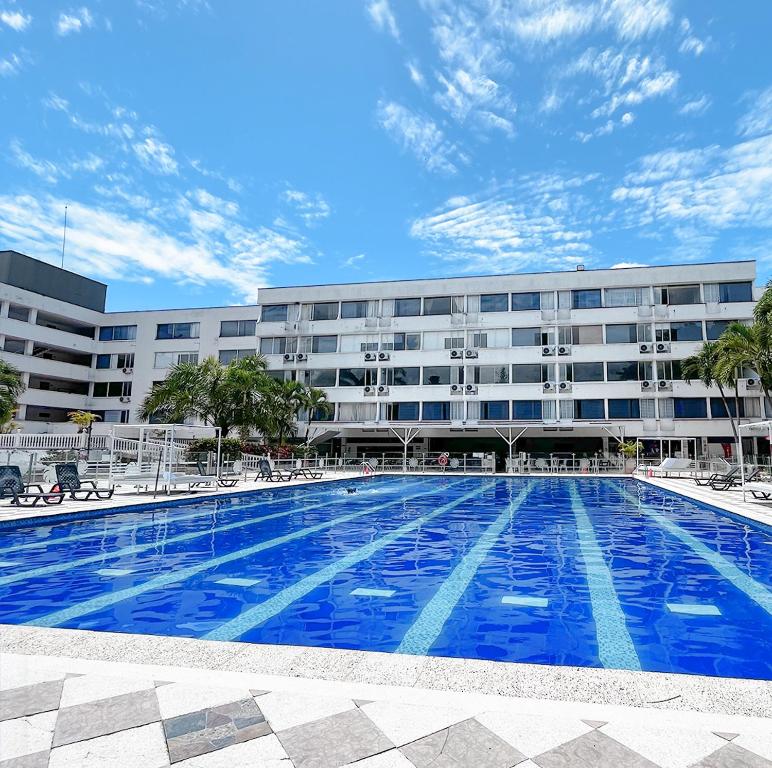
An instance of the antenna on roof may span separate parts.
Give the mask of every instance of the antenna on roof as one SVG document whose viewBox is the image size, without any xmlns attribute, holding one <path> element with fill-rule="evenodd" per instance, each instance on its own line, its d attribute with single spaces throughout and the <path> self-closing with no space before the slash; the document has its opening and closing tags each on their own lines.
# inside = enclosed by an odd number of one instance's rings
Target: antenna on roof
<svg viewBox="0 0 772 768">
<path fill-rule="evenodd" d="M 64 222 L 63 237 L 62 246 L 61 267 L 64 268 L 65 250 L 66 242 L 67 220 L 67 210 L 69 206 L 65 205 L 64 210 Z"/>
</svg>

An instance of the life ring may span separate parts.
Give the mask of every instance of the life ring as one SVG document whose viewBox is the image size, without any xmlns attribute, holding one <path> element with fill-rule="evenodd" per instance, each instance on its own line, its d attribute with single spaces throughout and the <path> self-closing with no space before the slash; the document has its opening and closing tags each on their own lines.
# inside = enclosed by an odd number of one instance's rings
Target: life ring
<svg viewBox="0 0 772 768">
<path fill-rule="evenodd" d="M 441 454 L 438 458 L 438 464 L 443 467 L 447 466 L 448 462 L 448 455 L 446 454 Z"/>
</svg>

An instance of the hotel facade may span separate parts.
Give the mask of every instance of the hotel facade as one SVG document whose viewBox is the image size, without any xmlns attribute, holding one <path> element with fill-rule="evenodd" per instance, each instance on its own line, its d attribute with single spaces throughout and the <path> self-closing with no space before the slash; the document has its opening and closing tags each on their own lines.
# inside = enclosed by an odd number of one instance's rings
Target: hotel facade
<svg viewBox="0 0 772 768">
<path fill-rule="evenodd" d="M 299 436 L 347 456 L 403 450 L 401 441 L 410 436 L 409 451 L 507 452 L 506 440 L 517 436 L 516 451 L 538 453 L 562 451 L 588 455 L 612 449 L 617 439 L 641 439 L 651 454 L 723 455 L 733 437 L 718 390 L 681 380 L 680 362 L 720 335 L 732 321 L 750 322 L 758 294 L 754 261 L 259 289 L 257 305 L 127 312 L 105 312 L 107 286 L 9 250 L 0 253 L 0 356 L 22 372 L 27 386 L 16 420 L 23 431 L 71 431 L 66 413 L 78 409 L 94 411 L 103 418 L 102 431 L 112 423 L 135 423 L 141 400 L 175 363 L 214 357 L 224 362 L 260 351 L 274 377 L 297 380 L 326 390 L 335 412 L 323 421 L 300 421 Z M 739 414 L 747 422 L 765 417 L 762 391 L 751 371 L 739 381 Z"/>
</svg>

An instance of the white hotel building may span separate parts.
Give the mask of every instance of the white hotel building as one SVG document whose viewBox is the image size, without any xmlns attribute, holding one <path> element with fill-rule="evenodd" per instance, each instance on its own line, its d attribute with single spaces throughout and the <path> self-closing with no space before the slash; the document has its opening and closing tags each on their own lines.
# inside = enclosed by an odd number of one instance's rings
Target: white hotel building
<svg viewBox="0 0 772 768">
<path fill-rule="evenodd" d="M 497 451 L 501 457 L 509 450 L 502 436 L 519 436 L 515 450 L 536 453 L 559 451 L 590 454 L 611 448 L 618 437 L 642 439 L 650 452 L 723 455 L 722 443 L 732 443 L 731 430 L 716 390 L 680 380 L 679 361 L 697 351 L 704 340 L 716 339 L 731 321 L 749 321 L 757 295 L 754 261 L 259 289 L 258 305 L 127 312 L 105 312 L 106 286 L 10 250 L 0 252 L 0 356 L 22 371 L 27 385 L 17 419 L 23 431 L 69 431 L 67 412 L 80 408 L 101 414 L 105 422 L 135 422 L 140 401 L 173 363 L 215 356 L 225 363 L 236 356 L 262 352 L 273 376 L 298 379 L 326 390 L 336 409 L 329 422 L 300 425 L 300 435 L 349 455 L 402 450 L 397 435 L 414 434 L 409 451 Z M 740 416 L 752 421 L 765 415 L 759 384 L 750 373 L 740 383 Z"/>
</svg>

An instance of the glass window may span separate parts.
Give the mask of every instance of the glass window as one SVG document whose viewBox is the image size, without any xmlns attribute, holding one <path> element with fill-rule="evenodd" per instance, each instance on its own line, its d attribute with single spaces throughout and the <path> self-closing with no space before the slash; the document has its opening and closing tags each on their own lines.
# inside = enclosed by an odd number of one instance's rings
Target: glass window
<svg viewBox="0 0 772 768">
<path fill-rule="evenodd" d="M 710 407 L 711 417 L 716 418 L 728 418 L 727 408 L 721 398 L 712 397 L 710 400 Z M 729 413 L 731 413 L 732 417 L 736 419 L 737 413 L 737 408 L 734 396 L 727 399 Z M 746 418 L 745 405 L 745 398 L 739 398 L 739 414 L 741 418 Z"/>
<path fill-rule="evenodd" d="M 381 382 L 391 386 L 416 386 L 420 384 L 420 367 L 399 367 L 388 369 L 382 369 Z"/>
<path fill-rule="evenodd" d="M 116 355 L 116 368 L 133 368 L 135 358 L 134 353 L 121 353 Z"/>
<path fill-rule="evenodd" d="M 111 355 L 107 354 L 99 354 L 96 358 L 96 369 L 109 369 L 111 365 Z"/>
<path fill-rule="evenodd" d="M 541 420 L 542 416 L 542 402 L 539 400 L 516 400 L 512 402 L 512 416 L 513 420 Z"/>
<path fill-rule="evenodd" d="M 589 289 L 587 290 L 576 290 L 572 291 L 572 306 L 574 309 L 595 308 L 600 308 L 602 305 L 600 289 Z"/>
<path fill-rule="evenodd" d="M 178 339 L 199 338 L 199 323 L 167 323 L 165 324 L 158 324 L 156 338 L 159 339 Z"/>
<path fill-rule="evenodd" d="M 308 371 L 308 380 L 311 387 L 334 387 L 336 384 L 336 369 L 317 369 Z"/>
<path fill-rule="evenodd" d="M 397 317 L 416 316 L 421 314 L 421 298 L 404 298 L 402 299 L 396 299 L 394 303 L 394 316 Z"/>
<path fill-rule="evenodd" d="M 283 354 L 286 352 L 286 337 L 266 337 L 260 339 L 260 352 L 262 355 Z"/>
<path fill-rule="evenodd" d="M 367 317 L 368 301 L 344 301 L 341 305 L 341 318 L 347 319 L 354 318 L 363 318 Z"/>
<path fill-rule="evenodd" d="M 538 292 L 525 292 L 521 293 L 513 293 L 511 296 L 511 309 L 514 311 L 539 310 L 541 305 L 540 299 L 542 295 Z"/>
<path fill-rule="evenodd" d="M 608 399 L 608 415 L 610 419 L 636 419 L 640 418 L 640 405 L 638 399 Z"/>
<path fill-rule="evenodd" d="M 634 381 L 638 381 L 638 361 L 609 361 L 607 364 L 607 381 L 611 382 Z"/>
<path fill-rule="evenodd" d="M 261 317 L 263 322 L 273 322 L 277 321 L 282 322 L 286 322 L 288 317 L 288 305 L 284 304 L 279 304 L 275 305 L 266 305 L 262 307 Z"/>
<path fill-rule="evenodd" d="M 118 341 L 135 340 L 136 336 L 136 325 L 127 325 L 125 326 L 107 326 L 99 328 L 99 341 Z"/>
<path fill-rule="evenodd" d="M 348 386 L 362 387 L 369 385 L 375 385 L 377 382 L 377 369 L 363 368 L 342 368 L 339 372 L 339 386 L 343 387 Z"/>
<path fill-rule="evenodd" d="M 532 327 L 530 328 L 518 328 L 512 329 L 512 346 L 541 346 L 541 329 L 537 327 Z"/>
<path fill-rule="evenodd" d="M 504 293 L 500 294 L 484 294 L 480 296 L 480 312 L 506 312 L 508 309 L 509 299 L 508 294 Z"/>
<path fill-rule="evenodd" d="M 321 303 L 314 303 L 312 307 L 312 314 L 311 319 L 314 321 L 334 320 L 338 318 L 338 302 L 323 302 Z"/>
<path fill-rule="evenodd" d="M 637 328 L 636 324 L 611 324 L 606 326 L 606 344 L 619 343 L 637 343 Z"/>
<path fill-rule="evenodd" d="M 313 336 L 311 348 L 313 353 L 335 353 L 337 350 L 337 335 L 326 335 L 324 336 Z"/>
<path fill-rule="evenodd" d="M 514 364 L 512 367 L 512 383 L 526 383 L 530 384 L 535 383 L 542 383 L 542 364 Z"/>
<path fill-rule="evenodd" d="M 231 321 L 221 321 L 220 337 L 235 337 L 252 336 L 256 335 L 256 320 L 233 320 Z"/>
<path fill-rule="evenodd" d="M 198 364 L 198 352 L 184 352 L 177 355 L 177 362 L 180 364 L 186 363 L 191 364 Z M 245 357 L 255 354 L 255 350 L 239 350 L 239 357 Z"/>
<path fill-rule="evenodd" d="M 10 304 L 8 310 L 8 319 L 25 322 L 29 322 L 30 309 L 19 305 Z"/>
<path fill-rule="evenodd" d="M 644 304 L 644 291 L 647 289 L 641 288 L 608 288 L 604 290 L 605 307 L 615 307 L 638 306 Z"/>
<path fill-rule="evenodd" d="M 451 296 L 446 296 L 444 297 L 432 297 L 424 299 L 424 315 L 446 315 L 451 314 Z"/>
<path fill-rule="evenodd" d="M 598 325 L 593 325 L 589 326 L 574 326 L 572 329 L 572 343 L 577 345 L 586 344 L 603 344 L 603 339 L 602 326 Z"/>
<path fill-rule="evenodd" d="M 450 420 L 450 402 L 424 402 L 422 406 L 422 419 L 428 421 L 446 421 Z"/>
<path fill-rule="evenodd" d="M 721 303 L 744 302 L 748 302 L 752 301 L 752 286 L 750 282 L 739 282 L 735 283 L 719 283 L 719 299 Z"/>
<path fill-rule="evenodd" d="M 480 420 L 490 420 L 505 421 L 509 420 L 509 402 L 505 400 L 503 401 L 484 401 L 480 402 Z"/>
<path fill-rule="evenodd" d="M 706 320 L 706 338 L 710 341 L 714 341 L 718 339 L 733 321 L 729 320 Z"/>
<path fill-rule="evenodd" d="M 578 382 L 587 382 L 604 381 L 603 362 L 586 362 L 584 363 L 573 363 L 573 381 Z"/>
<path fill-rule="evenodd" d="M 420 342 L 421 336 L 417 333 L 394 333 L 392 343 L 384 342 L 381 347 L 385 350 L 403 351 L 406 350 L 416 350 L 420 349 Z"/>
<path fill-rule="evenodd" d="M 674 342 L 681 341 L 701 341 L 703 338 L 702 323 L 698 321 L 687 321 L 683 322 L 670 322 L 670 340 Z"/>
<path fill-rule="evenodd" d="M 94 383 L 93 393 L 93 397 L 97 398 L 104 397 L 113 397 L 130 396 L 132 391 L 132 382 L 120 381 L 118 382 L 98 382 Z"/>
<path fill-rule="evenodd" d="M 177 352 L 156 352 L 154 358 L 154 368 L 166 368 L 172 366 L 176 361 Z"/>
<path fill-rule="evenodd" d="M 386 404 L 386 416 L 387 420 L 396 421 L 417 421 L 419 418 L 419 402 L 392 402 Z"/>
<path fill-rule="evenodd" d="M 432 367 L 423 367 L 423 385 L 445 385 L 450 384 L 450 366 L 432 366 Z"/>
<path fill-rule="evenodd" d="M 238 350 L 220 350 L 218 355 L 218 359 L 221 365 L 229 365 L 233 361 L 237 359 L 238 354 Z M 156 361 L 158 358 L 158 352 L 156 355 Z M 156 367 L 160 367 L 157 364 Z"/>
<path fill-rule="evenodd" d="M 490 365 L 488 366 L 475 366 L 473 372 L 474 384 L 505 384 L 509 383 L 509 368 L 505 365 Z"/>
<path fill-rule="evenodd" d="M 662 304 L 679 305 L 697 304 L 701 303 L 700 292 L 700 285 L 684 285 L 682 286 L 670 286 L 661 289 L 662 300 Z"/>
<path fill-rule="evenodd" d="M 674 408 L 674 414 L 675 418 L 707 418 L 707 407 L 705 398 L 673 398 Z"/>
<path fill-rule="evenodd" d="M 574 401 L 574 419 L 590 420 L 605 419 L 604 401 L 601 399 L 585 399 Z"/>
<path fill-rule="evenodd" d="M 6 337 L 4 343 L 3 350 L 6 352 L 16 354 L 24 354 L 25 350 L 26 342 L 21 339 Z"/>
</svg>

